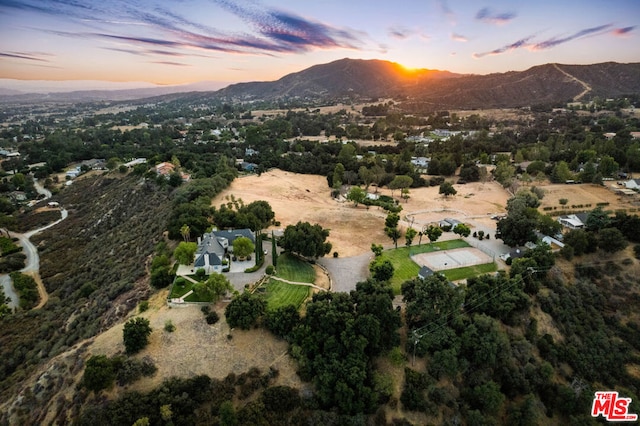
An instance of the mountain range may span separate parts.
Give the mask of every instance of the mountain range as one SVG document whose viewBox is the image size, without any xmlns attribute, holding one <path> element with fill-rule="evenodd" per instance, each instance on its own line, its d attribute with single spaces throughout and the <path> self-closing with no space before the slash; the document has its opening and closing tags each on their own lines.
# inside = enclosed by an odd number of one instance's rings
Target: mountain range
<svg viewBox="0 0 640 426">
<path fill-rule="evenodd" d="M 401 100 L 407 104 L 415 104 L 432 109 L 518 107 L 540 104 L 562 103 L 573 100 L 587 100 L 597 96 L 606 98 L 640 93 L 640 63 L 625 64 L 610 62 L 588 65 L 547 64 L 533 67 L 524 71 L 488 74 L 489 75 L 458 74 L 445 71 L 422 69 L 410 70 L 390 61 L 342 59 L 326 64 L 316 65 L 296 73 L 289 74 L 275 81 L 239 83 L 230 85 L 217 91 L 180 93 L 188 90 L 190 86 L 108 91 L 78 91 L 65 93 L 5 95 L 0 95 L 0 101 L 15 101 L 54 100 L 58 101 L 129 100 L 157 96 L 169 96 L 173 99 L 178 98 L 216 99 L 231 102 L 298 100 L 330 101 L 348 98 L 352 100 L 374 100 L 380 98 L 392 98 Z"/>
</svg>

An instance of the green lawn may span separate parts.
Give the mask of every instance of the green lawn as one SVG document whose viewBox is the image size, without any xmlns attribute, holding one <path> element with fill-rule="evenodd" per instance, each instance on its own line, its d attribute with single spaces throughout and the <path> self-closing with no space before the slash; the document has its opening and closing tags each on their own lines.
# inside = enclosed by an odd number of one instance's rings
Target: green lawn
<svg viewBox="0 0 640 426">
<path fill-rule="evenodd" d="M 311 264 L 294 256 L 285 253 L 279 256 L 277 260 L 277 267 L 276 265 L 277 276 L 290 281 L 312 283 L 315 281 L 315 272 Z"/>
<path fill-rule="evenodd" d="M 174 283 L 172 287 L 172 290 L 169 296 L 170 299 L 174 298 L 178 298 L 181 297 L 192 289 L 194 283 L 188 280 L 185 280 L 185 285 L 183 286 L 178 286 L 178 285 Z"/>
<path fill-rule="evenodd" d="M 446 276 L 448 280 L 455 281 L 493 272 L 497 272 L 497 266 L 495 262 L 491 263 L 458 268 L 442 271 L 442 274 Z"/>
<path fill-rule="evenodd" d="M 420 267 L 410 257 L 410 255 L 457 248 L 470 247 L 463 239 L 452 240 L 437 242 L 430 244 L 425 244 L 388 250 L 383 252 L 382 259 L 387 259 L 391 261 L 395 269 L 394 275 L 391 280 L 391 284 L 395 294 L 400 294 L 401 284 L 407 280 L 417 277 Z"/>
<path fill-rule="evenodd" d="M 272 279 L 270 279 L 266 284 L 266 290 L 267 310 L 273 310 L 282 306 L 293 305 L 298 309 L 308 296 L 311 289 L 311 287 L 300 285 L 295 285 L 286 283 Z"/>
</svg>

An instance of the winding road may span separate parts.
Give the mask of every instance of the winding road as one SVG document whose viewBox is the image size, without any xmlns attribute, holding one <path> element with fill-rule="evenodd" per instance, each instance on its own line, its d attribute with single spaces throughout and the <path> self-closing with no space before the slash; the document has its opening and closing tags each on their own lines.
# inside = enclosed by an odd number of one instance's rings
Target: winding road
<svg viewBox="0 0 640 426">
<path fill-rule="evenodd" d="M 48 294 L 39 274 L 39 256 L 36 248 L 29 239 L 34 235 L 52 227 L 64 220 L 68 217 L 68 212 L 65 208 L 60 208 L 61 218 L 45 226 L 27 232 L 23 234 L 9 231 L 10 237 L 18 239 L 26 257 L 25 263 L 25 267 L 20 270 L 21 273 L 31 276 L 35 281 L 37 285 L 40 301 L 33 309 L 40 309 L 48 302 Z M 8 274 L 0 274 L 0 284 L 4 289 L 5 294 L 11 299 L 9 307 L 13 308 L 18 306 L 19 302 L 19 298 L 13 286 L 11 279 Z M 34 185 L 38 193 L 43 194 L 45 200 L 51 197 L 51 192 L 42 187 L 35 179 Z"/>
</svg>

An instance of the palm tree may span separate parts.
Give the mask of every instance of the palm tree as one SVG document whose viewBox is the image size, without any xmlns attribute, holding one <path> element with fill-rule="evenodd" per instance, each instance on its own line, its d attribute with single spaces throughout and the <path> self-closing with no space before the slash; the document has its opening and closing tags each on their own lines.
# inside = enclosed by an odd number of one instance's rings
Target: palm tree
<svg viewBox="0 0 640 426">
<path fill-rule="evenodd" d="M 180 232 L 185 242 L 189 242 L 190 238 L 190 227 L 186 224 L 185 224 L 180 228 Z"/>
</svg>

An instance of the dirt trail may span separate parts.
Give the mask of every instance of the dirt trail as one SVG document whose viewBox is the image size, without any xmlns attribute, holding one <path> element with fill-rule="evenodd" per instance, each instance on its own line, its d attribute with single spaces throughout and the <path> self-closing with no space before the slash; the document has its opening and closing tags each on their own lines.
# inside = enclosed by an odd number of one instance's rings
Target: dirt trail
<svg viewBox="0 0 640 426">
<path fill-rule="evenodd" d="M 554 64 L 554 67 L 559 71 L 576 82 L 582 85 L 584 88 L 583 92 L 582 92 L 573 98 L 574 101 L 577 101 L 584 97 L 584 96 L 592 90 L 591 86 L 585 82 L 581 80 L 580 80 L 571 74 L 561 69 L 558 65 L 559 64 Z"/>
</svg>

